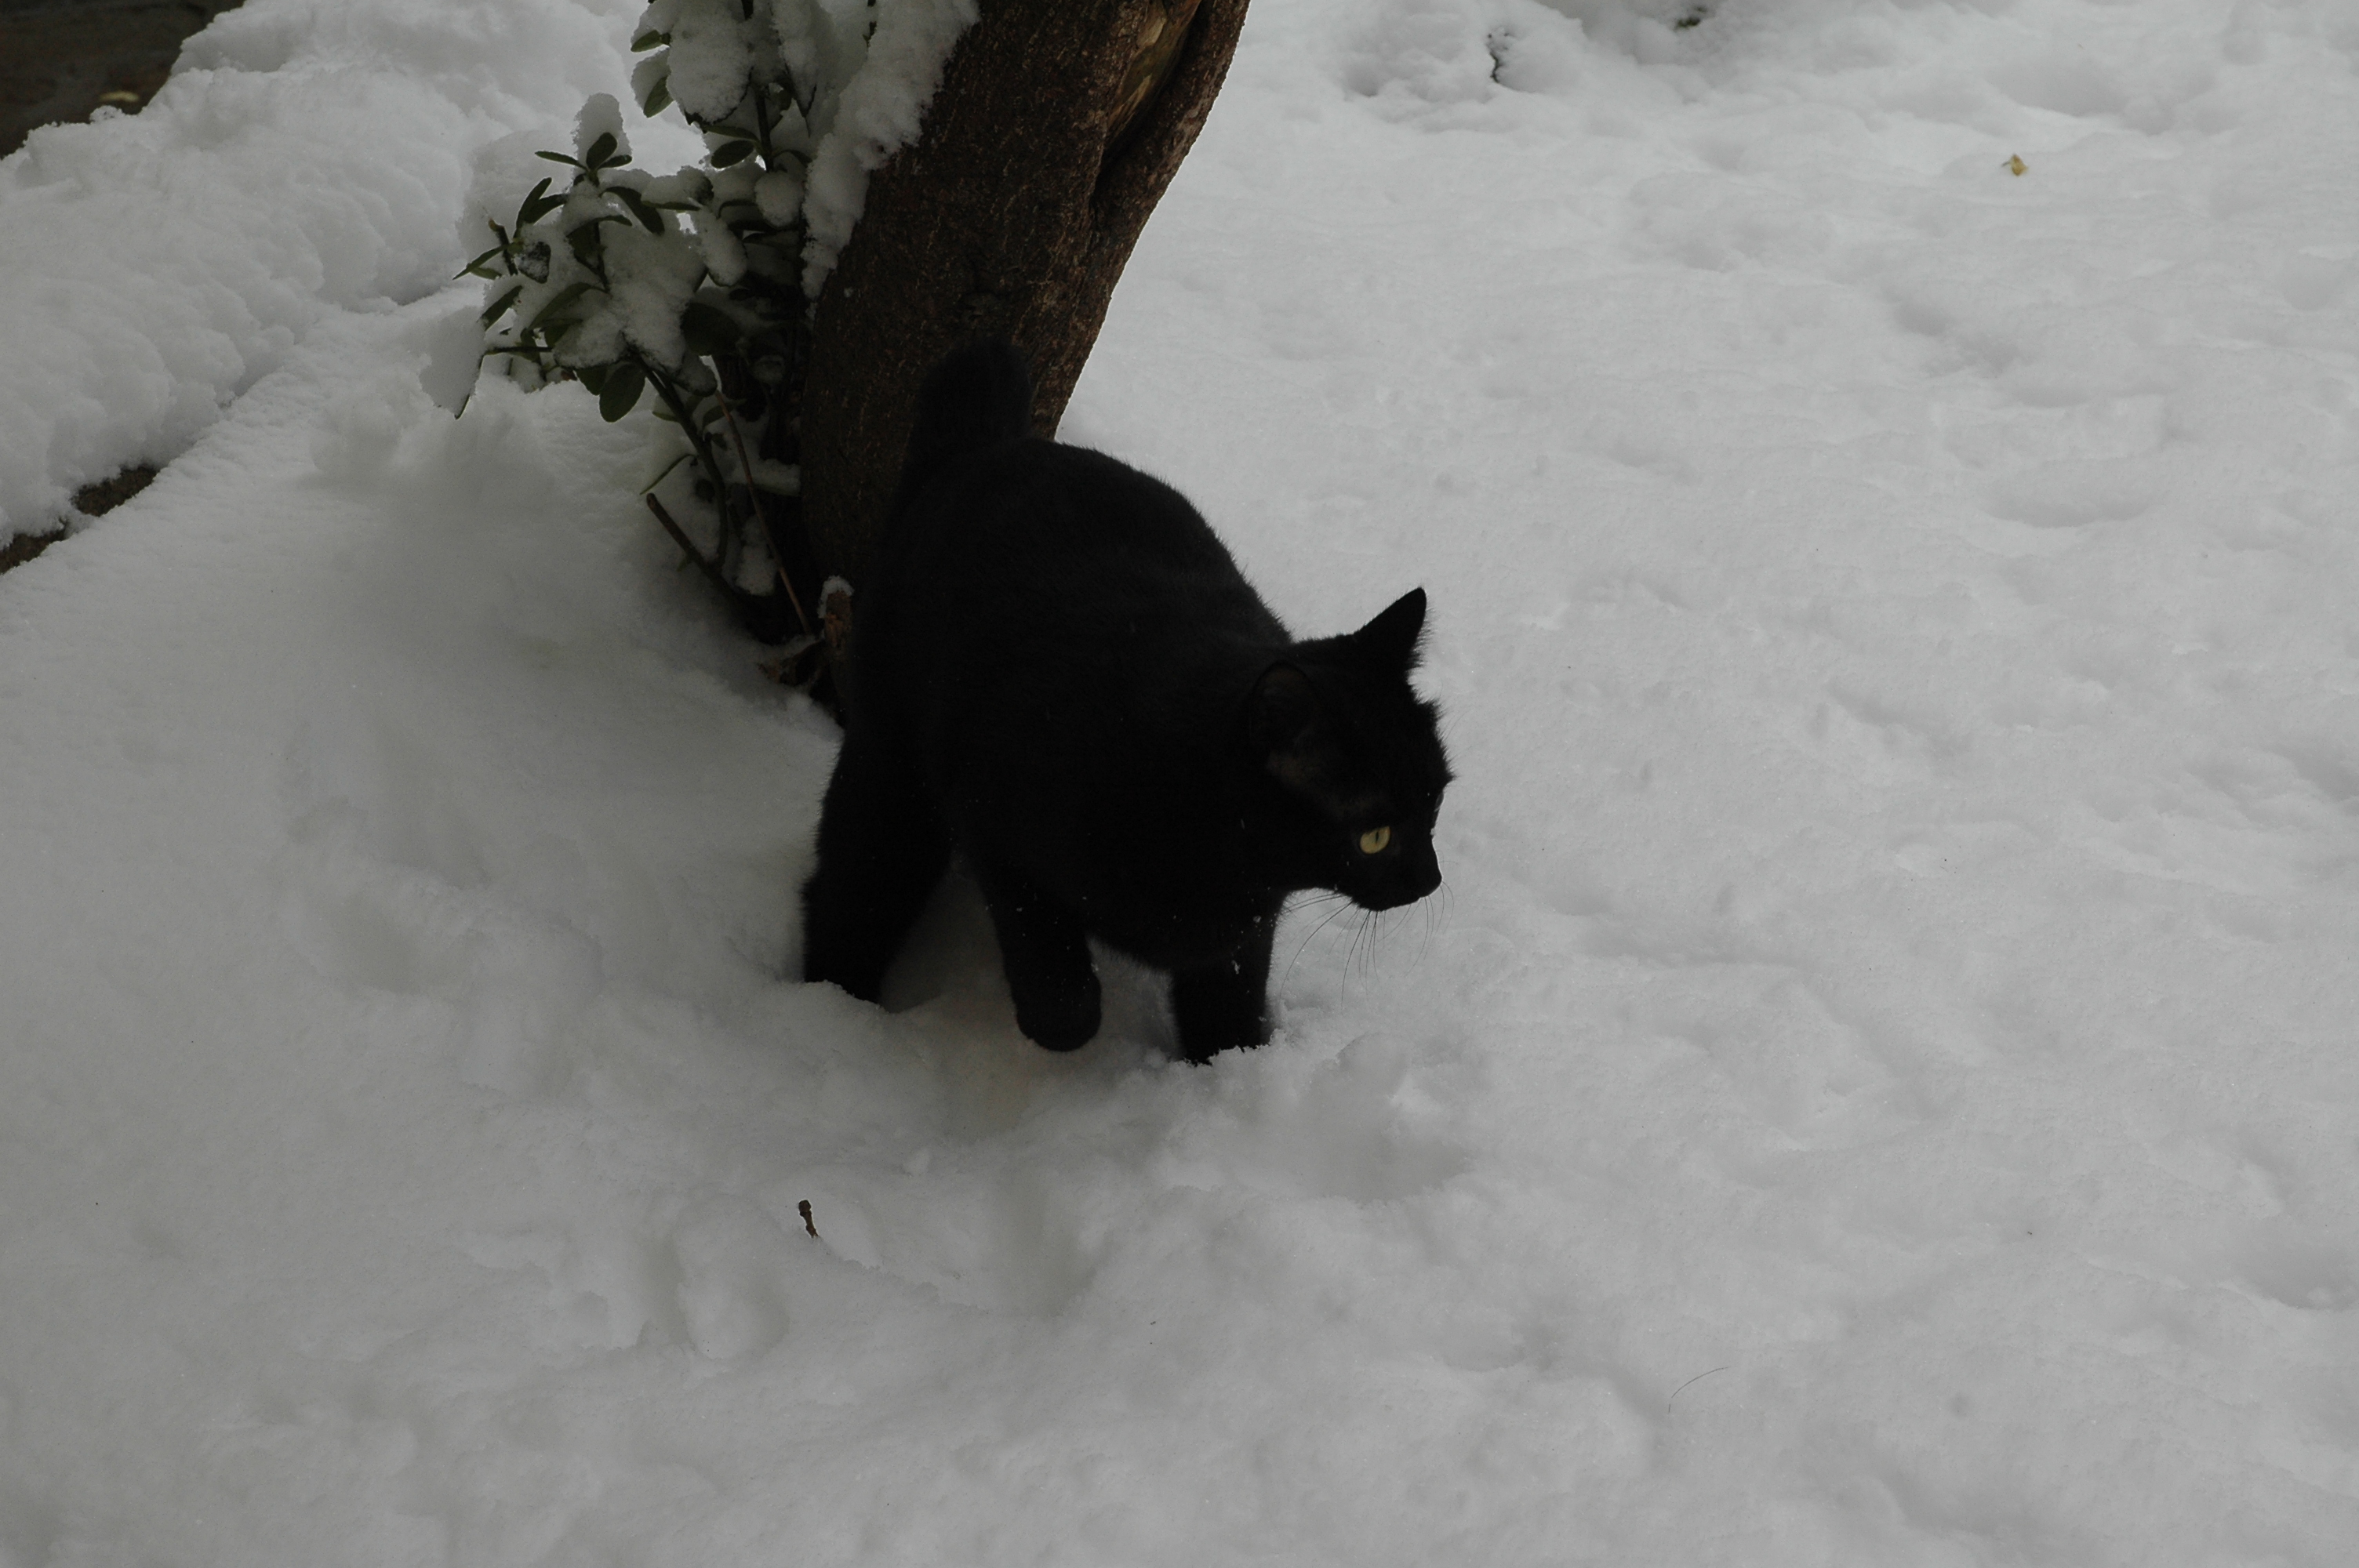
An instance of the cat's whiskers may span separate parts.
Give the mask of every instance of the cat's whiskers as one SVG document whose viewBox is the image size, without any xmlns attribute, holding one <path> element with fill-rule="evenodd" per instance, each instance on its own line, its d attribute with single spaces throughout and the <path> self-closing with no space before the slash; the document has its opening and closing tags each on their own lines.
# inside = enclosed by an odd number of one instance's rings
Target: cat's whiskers
<svg viewBox="0 0 2359 1568">
<path fill-rule="evenodd" d="M 1364 917 L 1355 932 L 1343 966 L 1343 990 L 1348 997 L 1348 985 L 1353 969 L 1364 964 L 1366 972 L 1374 975 L 1375 950 L 1384 912 L 1368 911 L 1364 913 Z"/>
<path fill-rule="evenodd" d="M 1305 911 L 1322 904 L 1334 905 L 1302 936 L 1277 981 L 1283 989 L 1307 949 L 1343 913 L 1357 912 L 1359 920 L 1352 926 L 1341 966 L 1339 1002 L 1348 1002 L 1350 983 L 1355 975 L 1375 976 L 1386 944 L 1400 931 L 1402 922 L 1411 918 L 1406 908 L 1380 911 L 1369 911 L 1340 892 L 1323 892 L 1301 897 L 1288 906 L 1288 913 Z M 1445 904 L 1430 897 L 1418 903 L 1419 946 L 1411 968 L 1423 964 L 1432 941 L 1447 916 Z M 1447 895 L 1449 890 L 1445 881 L 1439 890 Z"/>
<path fill-rule="evenodd" d="M 1307 908 L 1321 903 L 1333 902 L 1336 905 L 1302 938 L 1279 981 L 1279 989 L 1283 989 L 1299 957 L 1310 943 L 1339 915 L 1353 906 L 1343 893 L 1325 892 L 1302 902 L 1297 908 Z"/>
<path fill-rule="evenodd" d="M 1350 982 L 1360 940 L 1366 932 L 1368 918 L 1364 912 L 1363 917 L 1353 928 L 1343 957 L 1339 981 L 1339 1004 L 1348 1005 Z"/>
<path fill-rule="evenodd" d="M 1415 964 L 1421 967 L 1430 950 L 1430 945 L 1440 922 L 1440 912 L 1434 900 L 1430 897 L 1419 903 L 1421 933 L 1419 946 Z"/>
</svg>

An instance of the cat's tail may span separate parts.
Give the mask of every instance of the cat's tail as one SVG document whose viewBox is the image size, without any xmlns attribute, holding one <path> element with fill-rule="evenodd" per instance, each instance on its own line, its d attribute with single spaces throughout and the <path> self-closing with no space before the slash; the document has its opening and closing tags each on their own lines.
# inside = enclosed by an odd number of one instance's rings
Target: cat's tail
<svg viewBox="0 0 2359 1568">
<path fill-rule="evenodd" d="M 1022 352 L 1006 341 L 986 338 L 951 351 L 930 373 L 919 394 L 912 434 L 902 478 L 903 493 L 908 495 L 950 462 L 965 454 L 1027 436 L 1031 430 L 1032 378 Z"/>
</svg>

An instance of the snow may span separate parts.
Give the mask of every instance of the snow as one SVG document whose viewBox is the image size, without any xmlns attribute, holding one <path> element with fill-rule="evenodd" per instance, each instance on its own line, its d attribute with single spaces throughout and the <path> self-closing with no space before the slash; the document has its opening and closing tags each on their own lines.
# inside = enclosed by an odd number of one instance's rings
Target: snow
<svg viewBox="0 0 2359 1568">
<path fill-rule="evenodd" d="M 868 178 L 897 150 L 914 140 L 955 43 L 977 16 L 976 0 L 901 0 L 878 8 L 875 31 L 832 106 L 814 109 L 813 125 L 821 132 L 807 172 L 805 215 L 810 233 L 804 274 L 805 292 L 815 299 L 864 211 Z M 797 0 L 776 0 L 781 16 L 797 7 Z M 802 0 L 802 7 L 818 13 L 817 0 Z"/>
<path fill-rule="evenodd" d="M 632 71 L 633 94 L 643 104 L 662 82 L 671 102 L 701 128 L 716 152 L 748 138 L 751 120 L 730 122 L 753 85 L 780 90 L 796 113 L 783 111 L 764 145 L 777 146 L 761 213 L 771 225 L 802 224 L 804 292 L 815 299 L 864 209 L 869 175 L 915 137 L 954 44 L 978 15 L 972 0 L 653 0 L 633 30 L 652 52 Z M 732 283 L 744 268 L 731 235 L 712 243 L 715 276 Z M 750 183 L 734 200 L 752 194 Z"/>
<path fill-rule="evenodd" d="M 136 463 L 172 460 L 316 326 L 338 311 L 377 309 L 434 293 L 480 245 L 462 251 L 451 220 L 476 146 L 527 126 L 553 147 L 587 94 L 614 85 L 614 55 L 629 19 L 625 1 L 485 5 L 477 0 L 249 0 L 190 40 L 174 78 L 139 116 L 38 129 L 0 168 L 0 303 L 8 353 L 0 379 L 0 538 L 49 531 L 73 491 Z"/>
<path fill-rule="evenodd" d="M 141 116 L 47 131 L 0 169 L 0 506 L 22 527 L 131 457 L 170 459 L 151 488 L 0 583 L 0 1563 L 1016 1563 L 2343 1564 L 2359 1529 L 2359 346 L 2353 325 L 2359 23 L 2347 5 L 1735 0 L 1692 29 L 1670 8 L 1470 0 L 1264 0 L 1202 138 L 1140 242 L 1064 428 L 1179 482 L 1291 624 L 1343 629 L 1421 582 L 1434 603 L 1427 672 L 1459 769 L 1440 828 L 1446 894 L 1376 924 L 1307 910 L 1280 938 L 1277 1040 L 1190 1069 L 1136 974 L 1112 975 L 1106 1034 L 1070 1058 L 1019 1038 L 972 892 L 946 889 L 881 1011 L 786 980 L 832 726 L 756 668 L 639 505 L 647 412 L 608 427 L 581 390 L 484 380 L 461 419 L 442 411 L 481 291 L 451 286 L 474 153 L 517 133 L 560 147 L 582 100 L 626 79 L 628 11 L 540 0 L 337 6 L 248 0 Z"/>
<path fill-rule="evenodd" d="M 604 135 L 615 138 L 612 155 L 626 160 L 633 155 L 631 144 L 620 104 L 611 93 L 593 93 L 586 100 L 575 121 L 574 142 L 577 158 L 582 157 Z"/>
<path fill-rule="evenodd" d="M 669 7 L 660 0 L 638 24 L 644 29 L 664 31 L 671 39 L 668 81 L 673 102 L 701 121 L 724 121 L 745 97 L 745 82 L 755 59 L 750 28 L 734 0 L 679 0 L 675 16 L 666 16 Z"/>
</svg>

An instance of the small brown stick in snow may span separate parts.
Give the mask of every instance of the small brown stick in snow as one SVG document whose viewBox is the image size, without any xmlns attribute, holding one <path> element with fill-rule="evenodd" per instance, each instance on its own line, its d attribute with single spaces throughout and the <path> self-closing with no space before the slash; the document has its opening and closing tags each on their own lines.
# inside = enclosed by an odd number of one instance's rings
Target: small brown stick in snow
<svg viewBox="0 0 2359 1568">
<path fill-rule="evenodd" d="M 651 493 L 644 497 L 647 504 L 660 524 L 683 551 L 686 557 L 701 568 L 723 592 L 725 598 L 731 596 L 734 586 L 727 581 L 715 563 L 705 557 L 695 546 L 658 499 Z"/>
<path fill-rule="evenodd" d="M 1680 1392 L 1695 1382 L 1721 1371 L 1731 1369 L 1727 1365 L 1709 1369 L 1688 1379 L 1673 1390 L 1666 1404 L 1666 1410 L 1668 1413 Z"/>
<path fill-rule="evenodd" d="M 756 483 L 747 449 L 726 391 L 716 388 L 716 395 L 727 420 L 752 508 L 771 553 L 777 580 L 806 634 L 817 637 L 819 633 L 805 611 L 786 569 L 786 557 Z"/>
</svg>

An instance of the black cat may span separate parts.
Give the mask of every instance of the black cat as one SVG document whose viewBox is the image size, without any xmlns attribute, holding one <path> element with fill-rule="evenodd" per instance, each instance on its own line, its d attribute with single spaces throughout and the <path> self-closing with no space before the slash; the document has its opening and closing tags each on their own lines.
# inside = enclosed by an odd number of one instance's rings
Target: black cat
<svg viewBox="0 0 2359 1568">
<path fill-rule="evenodd" d="M 1086 939 L 1092 936 L 1169 972 L 1180 1045 L 1190 1061 L 1266 1039 L 1266 994 L 1275 926 L 1289 892 L 1332 889 L 1375 911 L 1425 897 L 1440 881 L 1430 833 L 1450 773 L 1430 706 L 1410 688 L 1425 611 L 1423 589 L 1410 591 L 1354 633 L 1298 643 L 1268 611 L 1198 512 L 1170 487 L 1104 455 L 1030 437 L 1031 380 L 1016 349 L 989 341 L 954 351 L 928 380 L 894 512 L 860 601 L 846 688 L 847 733 L 824 800 L 815 871 L 804 888 L 806 976 L 869 1000 L 955 848 L 966 857 L 991 912 L 1021 1031 L 1049 1050 L 1076 1049 L 1098 1031 L 1101 993 Z"/>
</svg>

